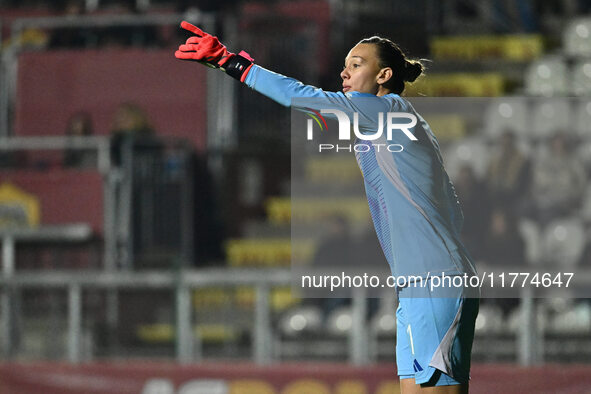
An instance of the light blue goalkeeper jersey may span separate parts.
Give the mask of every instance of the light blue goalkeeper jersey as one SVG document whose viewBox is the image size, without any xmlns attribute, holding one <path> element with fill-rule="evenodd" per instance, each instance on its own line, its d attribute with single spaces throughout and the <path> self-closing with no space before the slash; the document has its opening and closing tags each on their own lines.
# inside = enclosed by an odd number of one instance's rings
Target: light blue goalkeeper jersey
<svg viewBox="0 0 591 394">
<path fill-rule="evenodd" d="M 398 276 L 434 276 L 476 273 L 471 259 L 460 238 L 463 215 L 453 185 L 444 168 L 438 143 L 429 126 L 408 101 L 395 94 L 389 94 L 381 97 L 355 92 L 351 93 L 327 92 L 254 65 L 248 74 L 245 82 L 248 86 L 285 106 L 292 106 L 293 98 L 309 98 L 310 100 L 296 100 L 294 105 L 320 110 L 325 109 L 335 109 L 345 112 L 352 121 L 354 112 L 359 113 L 359 132 L 374 134 L 378 127 L 378 113 L 399 112 L 414 114 L 418 120 L 416 126 L 408 130 L 418 139 L 412 142 L 402 131 L 394 132 L 388 141 L 385 132 L 379 139 L 371 141 L 358 140 L 354 143 L 367 145 L 363 153 L 356 153 L 356 158 L 364 179 L 366 193 L 370 211 L 377 235 L 393 275 Z M 402 152 L 392 153 L 383 147 L 390 144 L 401 144 L 404 148 Z"/>
</svg>

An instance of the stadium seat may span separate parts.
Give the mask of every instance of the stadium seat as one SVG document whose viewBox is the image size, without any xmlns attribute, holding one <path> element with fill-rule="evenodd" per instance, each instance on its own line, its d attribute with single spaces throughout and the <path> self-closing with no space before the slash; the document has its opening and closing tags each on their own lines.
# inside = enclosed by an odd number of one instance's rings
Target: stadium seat
<svg viewBox="0 0 591 394">
<path fill-rule="evenodd" d="M 383 336 L 388 336 L 392 337 L 396 335 L 396 317 L 395 313 L 398 302 L 396 294 L 388 290 L 382 292 L 379 301 L 379 305 L 372 317 L 370 323 L 371 331 L 376 337 Z"/>
<path fill-rule="evenodd" d="M 570 56 L 591 56 L 591 18 L 578 18 L 571 21 L 563 31 L 563 47 L 566 54 Z"/>
<path fill-rule="evenodd" d="M 369 211 L 366 198 L 362 195 L 358 197 L 334 198 L 310 197 L 299 197 L 292 200 L 288 197 L 277 197 L 269 198 L 266 202 L 266 211 L 270 222 L 277 225 L 290 223 L 290 221 L 299 225 L 306 224 L 316 224 L 320 222 L 325 218 L 332 215 L 341 215 L 347 218 L 350 222 L 357 223 L 367 223 L 369 219 Z"/>
<path fill-rule="evenodd" d="M 174 341 L 175 335 L 175 325 L 168 323 L 155 323 L 151 324 L 141 324 L 136 327 L 135 334 L 137 339 L 142 342 L 152 345 L 170 343 Z M 235 340 L 239 334 L 237 328 L 227 324 L 222 324 L 202 323 L 194 326 L 194 331 L 199 333 L 200 342 L 209 344 L 216 343 L 222 343 Z"/>
<path fill-rule="evenodd" d="M 532 111 L 532 126 L 530 132 L 533 139 L 540 139 L 547 138 L 553 135 L 558 131 L 571 131 L 571 126 L 570 122 L 571 116 L 571 102 L 565 98 L 554 98 L 550 99 L 534 100 Z"/>
<path fill-rule="evenodd" d="M 458 173 L 461 166 L 468 163 L 475 171 L 479 178 L 485 174 L 489 160 L 489 151 L 486 146 L 484 139 L 478 136 L 466 138 L 448 145 L 442 153 L 446 169 L 451 178 L 454 179 Z"/>
<path fill-rule="evenodd" d="M 479 308 L 479 313 L 475 325 L 475 329 L 476 335 L 497 333 L 501 333 L 505 331 L 505 322 L 503 318 L 503 312 L 499 306 L 483 303 Z"/>
<path fill-rule="evenodd" d="M 484 129 L 488 140 L 497 140 L 505 130 L 509 129 L 519 135 L 523 135 L 527 133 L 530 127 L 529 120 L 529 110 L 526 98 L 513 97 L 509 98 L 496 99 L 491 101 L 486 111 L 485 118 L 485 125 Z"/>
<path fill-rule="evenodd" d="M 544 247 L 543 258 L 543 262 L 550 265 L 565 267 L 572 267 L 577 264 L 580 259 L 585 246 L 586 238 L 583 224 L 581 219 L 573 217 L 558 219 L 552 222 L 545 228 L 542 240 Z"/>
<path fill-rule="evenodd" d="M 310 261 L 315 251 L 315 242 L 308 240 L 300 240 L 296 242 L 292 242 L 290 238 L 268 238 L 246 239 L 235 238 L 227 240 L 225 244 L 225 249 L 228 262 L 231 267 L 274 267 L 289 266 L 290 263 L 301 263 Z"/>
<path fill-rule="evenodd" d="M 507 323 L 504 330 L 514 334 L 520 331 L 524 323 L 522 308 L 520 304 L 518 307 L 511 311 L 507 319 Z M 549 324 L 549 322 L 546 313 L 535 313 L 537 320 L 537 326 L 543 333 Z"/>
<path fill-rule="evenodd" d="M 308 306 L 301 306 L 291 309 L 282 316 L 279 321 L 279 329 L 281 334 L 288 337 L 292 337 L 307 333 L 311 333 L 320 331 L 322 325 L 323 317 L 321 309 L 317 306 L 310 305 Z"/>
<path fill-rule="evenodd" d="M 566 308 L 560 311 L 553 316 L 549 323 L 549 331 L 556 334 L 564 334 L 568 335 L 577 334 L 587 334 L 591 332 L 591 307 L 588 302 L 582 302 Z"/>
<path fill-rule="evenodd" d="M 570 91 L 573 95 L 578 96 L 591 96 L 591 59 L 584 59 L 586 60 L 581 60 L 575 63 L 571 71 L 570 87 Z"/>
<path fill-rule="evenodd" d="M 565 60 L 559 56 L 548 56 L 532 63 L 530 65 L 526 71 L 525 78 L 525 90 L 527 94 L 537 96 L 547 96 L 564 95 L 568 90 L 568 80 L 567 76 L 568 72 Z"/>
<path fill-rule="evenodd" d="M 194 95 L 194 86 L 205 86 L 206 72 L 200 68 L 183 67 L 182 62 L 171 62 L 169 49 L 155 50 L 114 48 L 107 51 L 97 50 L 25 52 L 19 55 L 17 87 L 14 118 L 14 136 L 31 136 L 50 135 L 63 130 L 74 109 L 89 109 L 93 118 L 94 128 L 99 135 L 109 133 L 114 108 L 124 102 L 133 102 L 138 104 L 150 114 L 150 122 L 159 135 L 185 138 L 199 148 L 205 148 L 207 139 L 206 94 Z M 169 70 L 169 79 L 161 78 L 163 68 Z M 142 57 L 142 67 L 138 68 L 136 62 L 138 57 Z M 44 95 L 39 93 L 39 86 L 43 86 Z"/>
<path fill-rule="evenodd" d="M 103 180 L 101 174 L 94 170 L 82 170 L 53 168 L 47 171 L 7 170 L 0 171 L 0 184 L 6 183 L 14 185 L 39 199 L 41 210 L 41 225 L 59 225 L 75 223 L 88 223 L 98 235 L 103 233 Z M 72 198 L 75 194 L 76 198 Z"/>
<path fill-rule="evenodd" d="M 382 311 L 372 318 L 371 325 L 372 332 L 379 336 L 385 335 L 396 336 L 396 319 L 392 311 Z"/>
<path fill-rule="evenodd" d="M 326 328 L 327 332 L 335 336 L 346 336 L 351 331 L 353 323 L 352 308 L 348 306 L 344 306 L 334 310 L 328 315 L 326 324 Z"/>
<path fill-rule="evenodd" d="M 352 155 L 337 155 L 335 156 L 329 156 L 326 158 L 314 157 L 307 160 L 305 166 L 305 173 L 306 179 L 310 182 L 317 182 L 331 184 L 343 184 L 351 182 L 359 182 L 361 175 L 356 162 Z"/>
</svg>

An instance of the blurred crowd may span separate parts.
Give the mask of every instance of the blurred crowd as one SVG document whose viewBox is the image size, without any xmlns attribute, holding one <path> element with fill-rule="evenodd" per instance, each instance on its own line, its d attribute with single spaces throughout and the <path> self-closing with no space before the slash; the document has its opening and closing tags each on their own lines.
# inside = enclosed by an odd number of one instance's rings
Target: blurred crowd
<svg viewBox="0 0 591 394">
<path fill-rule="evenodd" d="M 538 148 L 535 155 L 528 156 L 517 144 L 517 137 L 510 129 L 503 133 L 495 152 L 488 164 L 486 174 L 481 178 L 477 176 L 475 171 L 468 163 L 462 166 L 455 181 L 456 190 L 463 208 L 465 220 L 462 235 L 465 243 L 476 259 L 492 264 L 507 267 L 518 267 L 526 264 L 524 237 L 519 229 L 519 223 L 523 220 L 530 220 L 538 224 L 542 232 L 546 226 L 555 220 L 575 215 L 581 210 L 585 194 L 588 175 L 584 166 L 574 153 L 573 146 L 574 142 L 568 134 L 562 131 L 558 131 Z"/>
</svg>

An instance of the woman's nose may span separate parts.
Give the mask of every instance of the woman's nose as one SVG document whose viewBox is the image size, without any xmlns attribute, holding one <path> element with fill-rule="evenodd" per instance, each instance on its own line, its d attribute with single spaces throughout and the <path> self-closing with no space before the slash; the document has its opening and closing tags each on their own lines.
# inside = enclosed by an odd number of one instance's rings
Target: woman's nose
<svg viewBox="0 0 591 394">
<path fill-rule="evenodd" d="M 342 69 L 344 70 L 340 73 L 341 78 L 344 80 L 349 78 L 349 75 L 346 69 Z"/>
</svg>

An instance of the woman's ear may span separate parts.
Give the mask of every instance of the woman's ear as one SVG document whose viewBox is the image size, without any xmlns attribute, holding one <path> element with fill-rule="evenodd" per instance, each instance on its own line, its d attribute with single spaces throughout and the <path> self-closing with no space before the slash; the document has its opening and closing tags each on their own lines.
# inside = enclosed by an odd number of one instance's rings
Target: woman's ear
<svg viewBox="0 0 591 394">
<path fill-rule="evenodd" d="M 391 68 L 389 67 L 385 67 L 387 68 L 382 68 L 378 73 L 376 81 L 379 84 L 383 84 L 385 83 L 392 78 L 393 73 Z"/>
</svg>

